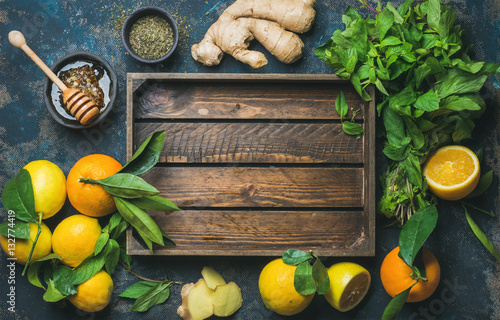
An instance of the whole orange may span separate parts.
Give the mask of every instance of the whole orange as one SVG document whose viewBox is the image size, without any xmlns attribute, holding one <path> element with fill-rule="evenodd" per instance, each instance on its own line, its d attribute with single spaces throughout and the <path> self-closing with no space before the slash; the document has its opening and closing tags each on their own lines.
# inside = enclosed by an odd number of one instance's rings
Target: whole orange
<svg viewBox="0 0 500 320">
<path fill-rule="evenodd" d="M 68 198 L 74 208 L 84 215 L 95 217 L 101 217 L 107 215 L 116 211 L 116 207 L 111 195 L 104 190 L 104 188 L 96 184 L 84 183 L 77 180 L 83 178 L 89 178 L 97 180 L 108 177 L 118 172 L 123 167 L 118 161 L 109 156 L 102 154 L 92 154 L 82 158 L 76 162 L 70 171 L 67 178 L 67 188 Z"/>
<path fill-rule="evenodd" d="M 413 270 L 398 256 L 400 247 L 396 247 L 385 257 L 380 270 L 380 275 L 383 286 L 387 293 L 392 297 L 404 291 L 414 284 L 416 280 L 413 275 Z M 419 280 L 410 291 L 407 302 L 419 302 L 425 300 L 433 294 L 437 287 L 440 280 L 440 266 L 436 258 L 431 251 L 426 248 L 422 248 L 422 258 L 425 269 L 425 277 L 428 281 Z"/>
</svg>

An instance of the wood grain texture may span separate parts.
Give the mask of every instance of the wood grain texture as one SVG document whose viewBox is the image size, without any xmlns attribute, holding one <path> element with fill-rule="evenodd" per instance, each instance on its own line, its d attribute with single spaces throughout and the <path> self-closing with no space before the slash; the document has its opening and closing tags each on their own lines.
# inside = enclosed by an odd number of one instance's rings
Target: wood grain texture
<svg viewBox="0 0 500 320">
<path fill-rule="evenodd" d="M 364 222 L 363 213 L 359 211 L 245 211 L 238 210 L 222 211 L 211 211 L 185 210 L 181 212 L 174 212 L 167 214 L 157 213 L 152 216 L 177 245 L 175 246 L 155 247 L 156 254 L 177 255 L 206 254 L 208 250 L 213 255 L 255 255 L 257 251 L 266 253 L 275 252 L 280 255 L 289 248 L 312 250 L 317 254 L 324 252 L 341 252 L 350 250 L 367 251 L 369 243 L 366 231 L 363 227 Z M 145 248 L 142 242 L 138 237 L 134 237 L 131 242 L 131 253 L 142 252 Z"/>
<path fill-rule="evenodd" d="M 359 168 L 304 168 L 214 167 L 155 167 L 142 177 L 158 189 L 161 195 L 171 200 L 179 206 L 184 207 L 359 207 L 363 207 L 363 170 Z"/>
<path fill-rule="evenodd" d="M 321 123 L 195 123 L 141 123 L 136 123 L 134 145 L 139 147 L 154 131 L 165 130 L 166 139 L 161 155 L 160 162 L 179 163 L 313 163 L 317 162 L 336 163 L 363 163 L 363 140 L 343 133 L 341 124 Z"/>
<path fill-rule="evenodd" d="M 127 160 L 152 132 L 164 130 L 167 136 L 158 164 L 142 177 L 161 191 L 160 195 L 171 200 L 184 210 L 167 214 L 151 213 L 160 226 L 178 244 L 174 247 L 155 248 L 155 255 L 214 255 L 279 256 L 287 249 L 292 247 L 306 251 L 311 250 L 321 256 L 373 256 L 375 252 L 375 102 L 363 102 L 350 84 L 334 75 L 268 74 L 197 74 L 151 73 L 147 74 L 128 74 L 127 91 Z M 365 133 L 358 137 L 347 136 L 341 129 L 341 120 L 335 110 L 334 103 L 340 91 L 344 92 L 351 110 L 356 110 L 356 122 L 364 127 Z M 152 254 L 132 231 L 127 230 L 127 250 L 129 254 L 147 255 Z M 344 121 L 352 117 L 351 111 Z M 374 98 L 374 89 L 369 92 Z"/>
</svg>

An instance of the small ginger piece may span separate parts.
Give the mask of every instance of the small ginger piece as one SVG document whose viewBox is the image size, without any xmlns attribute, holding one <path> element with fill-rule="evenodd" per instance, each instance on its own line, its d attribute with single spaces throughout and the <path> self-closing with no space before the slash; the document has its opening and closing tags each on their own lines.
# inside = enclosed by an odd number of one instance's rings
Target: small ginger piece
<svg viewBox="0 0 500 320">
<path fill-rule="evenodd" d="M 221 285 L 225 285 L 226 283 L 222 276 L 216 271 L 211 267 L 206 266 L 202 269 L 201 273 L 206 283 L 209 288 L 214 289 L 218 286 Z"/>
<path fill-rule="evenodd" d="M 257 39 L 264 47 L 280 61 L 284 63 L 292 63 L 301 58 L 304 45 L 302 41 L 295 33 L 301 33 L 309 31 L 315 19 L 315 11 L 313 7 L 316 0 L 237 0 L 223 12 L 219 18 L 208 30 L 201 42 L 192 46 L 191 53 L 195 60 L 209 66 L 220 64 L 224 52 L 256 69 L 264 67 L 268 62 L 263 53 L 247 49 L 252 39 Z"/>
<path fill-rule="evenodd" d="M 215 289 L 213 293 L 213 299 L 214 315 L 221 317 L 226 317 L 231 315 L 237 311 L 241 306 L 243 301 L 241 291 L 238 285 L 233 282 L 228 283 L 223 285 L 218 285 Z"/>
<path fill-rule="evenodd" d="M 177 313 L 185 320 L 202 320 L 208 318 L 213 315 L 214 310 L 213 299 L 213 290 L 208 287 L 204 279 L 200 279 L 196 284 L 191 283 L 184 285 L 181 291 L 182 303 L 177 310 Z"/>
</svg>

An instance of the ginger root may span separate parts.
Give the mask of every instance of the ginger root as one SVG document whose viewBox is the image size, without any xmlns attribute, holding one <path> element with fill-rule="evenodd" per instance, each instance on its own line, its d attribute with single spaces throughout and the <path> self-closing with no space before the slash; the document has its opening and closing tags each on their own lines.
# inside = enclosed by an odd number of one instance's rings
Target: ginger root
<svg viewBox="0 0 500 320">
<path fill-rule="evenodd" d="M 272 54 L 280 61 L 284 63 L 292 63 L 301 58 L 304 45 L 302 41 L 295 33 L 307 32 L 311 27 L 315 17 L 315 11 L 313 7 L 315 0 L 237 0 L 223 12 L 219 18 L 208 30 L 201 42 L 192 46 L 191 53 L 195 60 L 209 66 L 220 64 L 224 52 L 256 69 L 266 66 L 268 61 L 262 52 L 248 50 L 249 43 L 255 38 Z"/>
<path fill-rule="evenodd" d="M 242 298 L 241 289 L 233 282 L 226 283 L 220 274 L 210 267 L 204 267 L 202 273 L 203 277 L 196 284 L 192 283 L 184 285 L 181 291 L 182 303 L 176 311 L 184 320 L 202 320 L 210 317 L 214 315 L 221 317 L 226 317 L 232 315 L 241 307 L 243 299 Z M 208 284 L 209 282 L 213 288 Z"/>
</svg>

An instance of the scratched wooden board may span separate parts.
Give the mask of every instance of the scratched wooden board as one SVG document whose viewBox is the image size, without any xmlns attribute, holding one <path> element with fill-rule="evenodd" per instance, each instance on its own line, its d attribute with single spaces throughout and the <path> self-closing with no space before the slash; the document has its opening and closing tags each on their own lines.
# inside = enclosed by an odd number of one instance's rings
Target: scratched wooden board
<svg viewBox="0 0 500 320">
<path fill-rule="evenodd" d="M 176 246 L 154 247 L 153 254 L 130 229 L 127 234 L 127 252 L 134 255 L 215 255 L 276 256 L 291 248 L 313 251 L 322 256 L 371 256 L 375 255 L 374 102 L 364 102 L 348 82 L 332 75 L 266 74 L 206 74 L 130 73 L 127 80 L 127 159 L 154 131 L 165 130 L 166 138 L 158 164 L 142 177 L 157 188 L 161 195 L 175 202 L 182 210 L 177 212 L 149 212 L 157 223 L 175 242 Z M 341 120 L 334 107 L 335 100 L 340 91 L 344 92 L 350 109 L 347 119 L 353 119 L 365 128 L 365 133 L 357 138 L 343 133 Z"/>
</svg>

